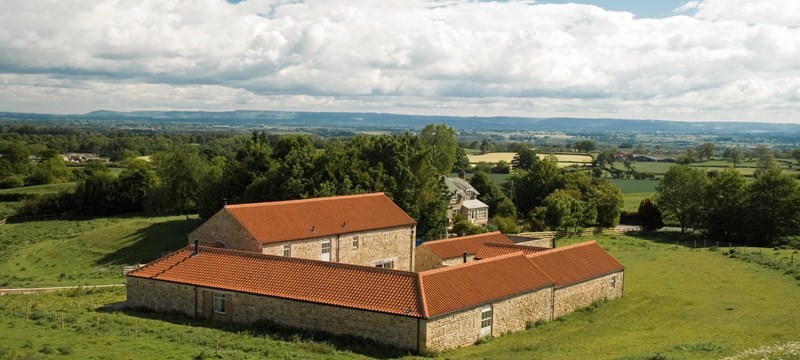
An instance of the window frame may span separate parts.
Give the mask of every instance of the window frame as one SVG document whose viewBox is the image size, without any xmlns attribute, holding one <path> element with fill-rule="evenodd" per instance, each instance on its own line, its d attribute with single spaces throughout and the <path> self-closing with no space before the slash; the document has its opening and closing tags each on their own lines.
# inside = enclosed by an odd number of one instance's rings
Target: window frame
<svg viewBox="0 0 800 360">
<path fill-rule="evenodd" d="M 226 294 L 222 293 L 214 292 L 212 294 L 212 309 L 213 313 L 218 314 L 226 314 Z"/>
<path fill-rule="evenodd" d="M 291 244 L 284 244 L 282 248 L 282 253 L 284 257 L 291 257 Z"/>
<path fill-rule="evenodd" d="M 354 235 L 352 238 L 352 249 L 356 250 L 359 249 L 360 244 L 360 240 L 359 235 Z"/>
<path fill-rule="evenodd" d="M 394 261 L 392 260 L 388 260 L 390 261 L 382 261 L 375 264 L 375 267 L 379 268 L 390 269 L 394 269 Z"/>
<path fill-rule="evenodd" d="M 490 305 L 486 305 L 481 309 L 480 332 L 481 337 L 491 336 L 493 329 L 493 307 Z"/>
</svg>

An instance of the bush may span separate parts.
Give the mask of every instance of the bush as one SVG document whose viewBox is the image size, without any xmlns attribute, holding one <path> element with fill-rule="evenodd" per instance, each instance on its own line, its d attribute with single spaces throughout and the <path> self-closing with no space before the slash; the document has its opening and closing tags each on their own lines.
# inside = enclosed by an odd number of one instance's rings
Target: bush
<svg viewBox="0 0 800 360">
<path fill-rule="evenodd" d="M 24 179 L 16 175 L 11 175 L 3 178 L 0 178 L 0 189 L 4 189 L 22 187 L 24 184 Z"/>
</svg>

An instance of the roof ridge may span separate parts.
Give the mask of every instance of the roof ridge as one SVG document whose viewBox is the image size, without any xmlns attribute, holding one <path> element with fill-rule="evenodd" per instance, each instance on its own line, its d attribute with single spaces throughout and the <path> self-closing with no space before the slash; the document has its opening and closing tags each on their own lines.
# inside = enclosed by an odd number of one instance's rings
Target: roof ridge
<svg viewBox="0 0 800 360">
<path fill-rule="evenodd" d="M 503 235 L 502 232 L 498 231 L 494 231 L 492 232 L 491 232 L 480 234 L 471 235 L 454 237 L 450 238 L 440 239 L 429 241 L 424 242 L 420 245 L 432 244 L 433 243 L 437 244 L 452 241 L 462 240 L 476 238 L 484 236 L 486 236 L 494 234 L 499 234 Z"/>
<path fill-rule="evenodd" d="M 174 251 L 168 254 L 146 264 L 132 271 L 128 272 L 127 276 L 128 275 L 134 275 L 141 270 L 154 266 L 160 263 L 165 261 L 173 256 L 177 256 L 181 252 L 191 247 L 191 245 L 189 245 Z M 157 274 L 164 273 L 162 271 Z"/>
<path fill-rule="evenodd" d="M 543 256 L 543 254 L 551 254 L 571 249 L 576 248 L 587 246 L 598 243 L 594 240 L 589 240 L 591 241 L 587 241 L 579 243 L 569 245 L 557 248 L 553 248 L 549 250 L 545 251 L 529 254 L 525 255 L 529 257 L 539 256 Z"/>
<path fill-rule="evenodd" d="M 224 206 L 224 208 L 241 208 L 261 206 L 268 206 L 299 203 L 329 201 L 334 200 L 367 197 L 386 196 L 386 194 L 382 192 L 377 192 L 373 193 L 355 194 L 347 195 L 331 196 L 300 199 L 273 201 L 251 203 L 233 204 Z"/>
<path fill-rule="evenodd" d="M 416 272 L 416 279 L 419 293 L 418 296 L 418 300 L 420 304 L 421 310 L 421 315 L 426 318 L 430 317 L 429 316 L 429 312 L 428 310 L 424 287 L 421 274 Z"/>
<path fill-rule="evenodd" d="M 428 275 L 434 273 L 445 272 L 450 270 L 457 269 L 465 267 L 476 266 L 481 264 L 485 264 L 518 256 L 525 256 L 522 251 L 520 251 L 511 253 L 480 260 L 481 261 L 472 261 L 465 263 L 449 266 L 434 269 L 423 271 L 418 274 L 422 275 Z"/>
<path fill-rule="evenodd" d="M 337 268 L 347 268 L 372 272 L 400 274 L 406 276 L 418 274 L 412 271 L 401 270 L 359 265 L 337 262 L 317 260 L 294 257 L 290 257 L 277 255 L 265 254 L 242 250 L 220 248 L 204 246 L 200 247 L 205 251 L 210 251 L 220 253 L 233 253 L 235 254 L 253 258 L 264 258 L 282 261 L 300 263 L 306 263 Z"/>
</svg>

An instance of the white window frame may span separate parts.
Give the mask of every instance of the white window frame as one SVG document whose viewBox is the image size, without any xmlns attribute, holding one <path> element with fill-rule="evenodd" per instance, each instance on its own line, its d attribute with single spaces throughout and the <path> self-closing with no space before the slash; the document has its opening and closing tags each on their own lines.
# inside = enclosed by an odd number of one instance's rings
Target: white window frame
<svg viewBox="0 0 800 360">
<path fill-rule="evenodd" d="M 617 276 L 615 275 L 611 277 L 610 285 L 610 289 L 614 289 L 616 288 Z"/>
<path fill-rule="evenodd" d="M 354 235 L 352 238 L 352 248 L 354 249 L 358 249 L 360 244 L 359 241 L 360 241 L 359 236 L 360 235 Z"/>
<path fill-rule="evenodd" d="M 493 309 L 491 305 L 487 305 L 482 308 L 481 313 L 481 322 L 480 337 L 492 336 L 493 318 Z"/>
<path fill-rule="evenodd" d="M 394 269 L 394 261 L 384 261 L 376 264 L 375 267 L 389 269 Z"/>
<path fill-rule="evenodd" d="M 331 241 L 329 240 L 323 240 L 321 243 L 321 260 L 324 261 L 331 261 Z"/>
<path fill-rule="evenodd" d="M 217 314 L 226 314 L 226 294 L 222 293 L 214 292 L 212 294 L 212 311 Z"/>
<path fill-rule="evenodd" d="M 282 253 L 284 257 L 290 257 L 291 255 L 291 244 L 284 244 L 282 248 Z"/>
</svg>

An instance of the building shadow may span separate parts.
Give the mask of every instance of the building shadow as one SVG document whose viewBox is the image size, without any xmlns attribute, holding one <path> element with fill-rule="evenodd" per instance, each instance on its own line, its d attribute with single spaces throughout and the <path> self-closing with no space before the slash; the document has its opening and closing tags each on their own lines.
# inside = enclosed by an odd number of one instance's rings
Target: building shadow
<svg viewBox="0 0 800 360">
<path fill-rule="evenodd" d="M 170 221 L 157 223 L 138 230 L 123 239 L 130 244 L 103 256 L 94 263 L 101 266 L 116 265 L 144 264 L 159 258 L 167 253 L 177 250 L 187 245 L 187 235 L 202 223 L 197 219 L 178 219 Z"/>
</svg>

